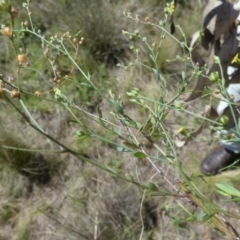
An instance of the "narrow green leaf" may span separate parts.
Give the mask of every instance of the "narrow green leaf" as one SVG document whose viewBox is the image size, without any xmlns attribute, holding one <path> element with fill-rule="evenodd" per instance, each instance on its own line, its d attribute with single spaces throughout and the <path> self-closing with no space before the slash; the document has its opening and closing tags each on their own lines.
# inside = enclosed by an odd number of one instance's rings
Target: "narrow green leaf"
<svg viewBox="0 0 240 240">
<path fill-rule="evenodd" d="M 157 196 L 155 197 L 164 196 L 176 196 L 174 194 L 169 191 L 164 190 L 166 191 L 159 191 L 159 190 L 158 188 L 158 193 L 154 194 L 151 195 L 153 196 Z"/>
<path fill-rule="evenodd" d="M 150 54 L 150 57 L 154 64 L 155 62 L 156 64 L 156 57 L 154 55 Z"/>
<path fill-rule="evenodd" d="M 141 159 L 146 157 L 146 154 L 142 152 L 137 152 L 133 155 L 136 157 L 140 159 Z"/>
<path fill-rule="evenodd" d="M 210 214 L 206 214 L 203 218 L 202 221 L 203 223 L 206 222 L 211 219 L 211 218 L 215 216 L 216 212 L 214 212 Z"/>
<path fill-rule="evenodd" d="M 170 111 L 166 111 L 166 112 L 162 114 L 159 120 L 160 122 L 164 120 L 168 114 L 169 112 Z"/>
<path fill-rule="evenodd" d="M 100 118 L 102 118 L 102 113 L 100 107 L 98 105 L 97 109 L 99 117 Z"/>
<path fill-rule="evenodd" d="M 156 69 L 152 68 L 152 70 L 157 77 L 159 76 L 159 72 L 158 69 Z"/>
<path fill-rule="evenodd" d="M 235 188 L 232 186 L 226 183 L 219 183 L 221 184 L 216 184 L 217 188 L 218 188 L 223 192 L 226 194 L 231 195 L 229 196 L 233 196 L 240 197 L 240 191 Z"/>
<path fill-rule="evenodd" d="M 182 71 L 182 78 L 185 82 L 186 76 L 186 72 L 184 71 Z"/>
<path fill-rule="evenodd" d="M 135 149 L 139 149 L 139 147 L 135 144 L 127 141 L 123 141 L 123 144 L 128 147 L 131 148 Z"/>
<path fill-rule="evenodd" d="M 119 105 L 119 101 L 113 100 L 112 102 L 114 107 L 117 111 L 118 112 L 123 115 L 124 115 L 124 112 L 120 104 Z"/>
<path fill-rule="evenodd" d="M 74 36 L 77 36 L 75 37 L 79 36 L 82 31 L 83 30 L 78 31 Z"/>
<path fill-rule="evenodd" d="M 123 147 L 117 147 L 117 150 L 120 152 L 129 152 L 131 151 Z"/>
<path fill-rule="evenodd" d="M 100 108 L 98 105 L 97 109 L 99 120 L 102 126 L 104 126 L 104 123 L 102 119 L 102 113 Z"/>
<path fill-rule="evenodd" d="M 76 131 L 77 139 L 78 141 L 82 141 L 88 137 L 88 135 L 81 131 Z"/>
<path fill-rule="evenodd" d="M 222 191 L 217 189 L 216 192 L 224 196 L 230 197 L 230 195 Z"/>
<path fill-rule="evenodd" d="M 84 83 L 80 83 L 80 85 L 81 85 L 88 88 L 93 89 L 94 89 L 90 84 L 86 83 L 82 82 Z"/>
<path fill-rule="evenodd" d="M 156 120 L 154 116 L 153 115 L 150 119 L 150 120 L 153 126 L 154 125 L 156 124 Z"/>
<path fill-rule="evenodd" d="M 188 217 L 186 220 L 192 222 L 196 221 L 198 219 L 196 217 L 192 215 L 193 216 Z"/>
<path fill-rule="evenodd" d="M 149 190 L 154 191 L 159 191 L 158 187 L 153 183 L 151 182 L 149 182 L 148 187 Z"/>
<path fill-rule="evenodd" d="M 136 122 L 126 115 L 124 113 L 125 120 L 124 118 L 124 123 L 129 126 L 136 128 L 137 128 L 138 124 L 137 126 L 137 122 Z"/>
<path fill-rule="evenodd" d="M 115 170 L 110 167 L 106 166 L 106 169 L 113 174 L 116 175 L 118 174 Z"/>
<path fill-rule="evenodd" d="M 120 132 L 119 128 L 113 126 L 112 128 L 112 132 L 118 135 L 119 136 L 121 136 L 121 130 Z"/>
<path fill-rule="evenodd" d="M 197 216 L 198 221 L 199 220 L 202 220 L 206 215 L 206 214 L 202 209 Z"/>
<path fill-rule="evenodd" d="M 171 155 L 166 155 L 166 158 L 175 159 L 175 156 Z"/>
</svg>

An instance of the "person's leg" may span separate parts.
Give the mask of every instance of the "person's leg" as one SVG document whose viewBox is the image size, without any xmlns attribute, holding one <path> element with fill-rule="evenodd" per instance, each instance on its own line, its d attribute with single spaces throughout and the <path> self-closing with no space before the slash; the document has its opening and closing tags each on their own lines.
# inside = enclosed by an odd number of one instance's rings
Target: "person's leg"
<svg viewBox="0 0 240 240">
<path fill-rule="evenodd" d="M 240 135 L 236 132 L 236 128 L 235 123 L 233 120 L 232 113 L 225 99 L 224 99 L 219 102 L 217 109 L 218 114 L 220 115 L 224 114 L 229 118 L 229 122 L 225 130 L 218 132 L 220 139 L 220 146 L 215 149 L 206 156 L 202 162 L 200 168 L 201 172 L 206 175 L 211 175 L 216 173 L 237 161 L 240 157 L 240 142 L 233 142 L 225 139 L 224 135 L 228 134 L 229 135 L 234 133 L 236 136 L 240 137 Z M 230 84 L 227 90 L 228 94 L 234 96 L 234 101 L 239 102 L 240 100 L 240 84 Z M 239 108 L 233 107 L 236 118 L 238 122 L 239 116 Z"/>
</svg>

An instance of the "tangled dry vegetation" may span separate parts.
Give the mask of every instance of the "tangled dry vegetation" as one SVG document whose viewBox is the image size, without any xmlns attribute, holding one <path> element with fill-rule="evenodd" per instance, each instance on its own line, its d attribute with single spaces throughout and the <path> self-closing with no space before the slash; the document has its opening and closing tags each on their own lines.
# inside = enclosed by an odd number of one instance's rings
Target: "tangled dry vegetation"
<svg viewBox="0 0 240 240">
<path fill-rule="evenodd" d="M 21 71 L 21 95 L 30 113 L 45 132 L 81 155 L 80 159 L 69 153 L 64 152 L 62 147 L 31 127 L 24 115 L 20 115 L 3 95 L 0 99 L 0 222 L 0 239 L 19 239 L 23 240 L 38 239 L 50 240 L 71 239 L 107 240 L 112 239 L 161 239 L 225 239 L 221 234 L 208 228 L 204 223 L 194 222 L 186 219 L 187 213 L 180 206 L 185 203 L 190 212 L 196 211 L 195 207 L 177 197 L 162 196 L 158 194 L 150 194 L 141 188 L 109 174 L 113 170 L 147 185 L 150 180 L 167 192 L 170 187 L 165 180 L 157 177 L 155 169 L 145 160 L 116 150 L 116 146 L 110 143 L 120 141 L 112 132 L 100 127 L 96 122 L 89 120 L 83 112 L 73 112 L 80 120 L 109 141 L 102 141 L 87 137 L 82 141 L 76 131 L 80 130 L 77 122 L 62 105 L 53 100 L 52 86 L 59 80 L 65 79 L 61 86 L 62 92 L 67 92 L 72 101 L 91 115 L 98 115 L 100 105 L 102 115 L 117 124 L 116 120 L 109 114 L 114 108 L 108 104 L 109 89 L 122 99 L 125 112 L 137 121 L 143 123 L 147 122 L 146 111 L 131 103 L 126 93 L 135 87 L 144 90 L 144 95 L 158 99 L 159 85 L 154 75 L 141 66 L 125 68 L 117 68 L 116 63 L 127 64 L 136 60 L 136 56 L 131 49 L 132 41 L 139 50 L 138 56 L 142 63 L 154 67 L 147 49 L 138 38 L 129 39 L 127 35 L 122 34 L 122 30 L 131 32 L 136 29 L 152 43 L 162 41 L 162 45 L 157 62 L 159 68 L 168 81 L 168 98 L 174 96 L 177 87 L 182 78 L 182 62 L 176 59 L 176 54 L 181 56 L 182 50 L 178 44 L 169 37 L 163 40 L 159 39 L 161 31 L 153 26 L 131 20 L 122 14 L 125 11 L 137 15 L 142 19 L 149 18 L 151 22 L 159 22 L 164 16 L 165 1 L 150 0 L 132 1 L 96 1 L 92 0 L 70 1 L 44 1 L 38 2 L 30 2 L 30 9 L 35 28 L 40 30 L 43 37 L 58 36 L 64 33 L 74 34 L 81 31 L 76 38 L 79 44 L 77 63 L 91 78 L 98 91 L 86 85 L 83 76 L 76 69 L 72 69 L 70 61 L 52 49 L 53 62 L 43 51 L 40 39 L 28 33 L 21 37 L 19 32 L 15 44 L 20 48 L 27 49 L 27 57 L 31 66 Z M 202 179 L 198 166 L 207 151 L 215 146 L 210 131 L 207 127 L 200 135 L 191 141 L 183 148 L 177 150 L 178 157 L 181 161 L 185 172 L 192 176 L 192 180 L 214 203 L 235 214 L 239 214 L 239 202 L 227 203 L 213 190 L 215 184 L 223 181 L 238 185 L 239 181 L 239 171 L 226 172 L 219 175 Z M 185 38 L 190 44 L 192 34 L 202 26 L 199 20 L 205 1 L 180 1 L 175 13 L 175 22 L 181 26 Z M 14 61 L 15 55 L 12 44 L 3 34 L 0 43 L 0 60 L 2 77 L 12 84 L 18 75 Z M 179 112 L 171 112 L 164 123 L 173 136 L 182 125 L 194 128 L 200 125 L 190 114 Z M 12 1 L 12 5 L 18 12 L 15 23 L 15 28 L 20 30 L 21 22 L 28 20 L 27 11 L 22 6 L 22 1 Z M 161 168 L 172 182 L 180 176 L 169 163 L 156 162 L 157 167 Z M 198 101 L 189 107 L 189 111 L 201 112 L 206 102 Z M 138 136 L 150 156 L 155 156 L 157 150 Z M 4 10 L 0 10 L 1 24 L 9 25 L 11 20 Z M 94 163 L 109 167 L 109 172 L 104 171 L 83 160 L 91 159 Z M 183 40 L 182 32 L 177 28 L 175 38 Z M 70 71 L 73 77 L 69 81 L 64 78 Z M 46 93 L 39 97 L 34 96 L 35 91 Z M 231 224 L 237 228 L 237 220 L 231 219 Z M 156 141 L 162 146 L 161 140 L 156 137 Z M 176 61 L 167 62 L 166 59 L 175 59 Z M 170 25 L 166 25 L 166 29 L 170 29 Z"/>
</svg>

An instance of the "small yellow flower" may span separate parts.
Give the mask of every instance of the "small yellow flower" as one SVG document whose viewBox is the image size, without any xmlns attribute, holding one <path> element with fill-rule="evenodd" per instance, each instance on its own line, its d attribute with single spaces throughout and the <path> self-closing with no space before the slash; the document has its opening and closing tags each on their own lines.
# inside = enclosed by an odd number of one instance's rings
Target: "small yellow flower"
<svg viewBox="0 0 240 240">
<path fill-rule="evenodd" d="M 233 64 L 234 63 L 240 63 L 239 54 L 237 53 L 233 59 L 231 63 Z"/>
<path fill-rule="evenodd" d="M 178 133 L 183 134 L 185 133 L 185 129 L 186 128 L 182 127 L 178 130 Z"/>
<path fill-rule="evenodd" d="M 167 3 L 165 10 L 165 13 L 170 14 L 172 14 L 175 10 L 175 6 L 173 2 L 171 3 Z"/>
</svg>

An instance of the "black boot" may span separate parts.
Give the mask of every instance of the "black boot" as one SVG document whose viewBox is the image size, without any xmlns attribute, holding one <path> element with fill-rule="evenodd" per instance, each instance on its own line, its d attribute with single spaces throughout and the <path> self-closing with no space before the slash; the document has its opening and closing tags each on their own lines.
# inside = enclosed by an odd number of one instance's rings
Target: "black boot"
<svg viewBox="0 0 240 240">
<path fill-rule="evenodd" d="M 215 174 L 221 170 L 222 169 L 232 164 L 239 159 L 240 159 L 240 153 L 236 154 L 233 152 L 226 149 L 222 146 L 220 146 L 207 155 L 201 164 L 200 169 L 203 174 L 207 175 L 211 175 Z"/>
</svg>

